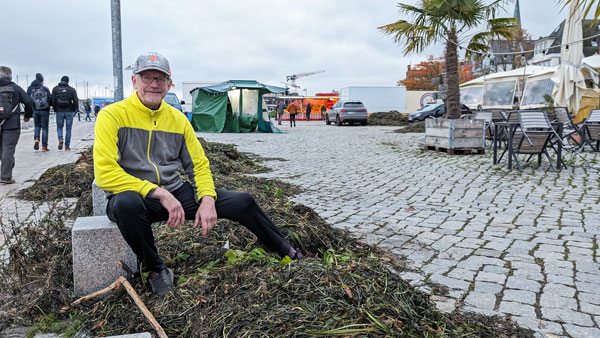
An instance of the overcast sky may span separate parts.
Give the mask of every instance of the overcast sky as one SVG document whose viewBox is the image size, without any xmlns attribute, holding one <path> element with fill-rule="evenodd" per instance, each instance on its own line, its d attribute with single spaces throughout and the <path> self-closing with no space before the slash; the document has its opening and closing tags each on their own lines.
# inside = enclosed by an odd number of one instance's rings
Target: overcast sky
<svg viewBox="0 0 600 338">
<path fill-rule="evenodd" d="M 122 0 L 121 5 L 121 24 L 124 67 L 133 63 L 139 54 L 150 51 L 158 52 L 169 58 L 175 85 L 174 91 L 180 94 L 182 81 L 223 81 L 231 79 L 252 79 L 268 84 L 282 86 L 286 75 L 321 70 L 326 72 L 296 80 L 301 93 L 327 92 L 351 85 L 395 85 L 396 81 L 405 77 L 407 66 L 425 60 L 428 55 L 441 56 L 444 50 L 439 45 L 420 55 L 403 56 L 402 48 L 376 28 L 400 19 L 396 1 L 388 0 L 258 0 L 194 1 Z M 113 87 L 110 0 L 39 0 L 19 1 L 1 0 L 0 5 L 2 31 L 10 34 L 0 34 L 0 64 L 13 68 L 13 80 L 24 86 L 32 81 L 36 72 L 42 72 L 50 89 L 57 84 L 62 75 L 69 75 L 72 84 L 84 98 L 83 83 L 88 82 L 90 96 L 104 96 L 107 86 Z M 568 14 L 553 0 L 520 0 L 522 25 L 535 38 L 549 35 Z M 132 92 L 130 71 L 124 71 L 125 96 Z M 512 17 L 514 3 L 505 7 Z"/>
</svg>

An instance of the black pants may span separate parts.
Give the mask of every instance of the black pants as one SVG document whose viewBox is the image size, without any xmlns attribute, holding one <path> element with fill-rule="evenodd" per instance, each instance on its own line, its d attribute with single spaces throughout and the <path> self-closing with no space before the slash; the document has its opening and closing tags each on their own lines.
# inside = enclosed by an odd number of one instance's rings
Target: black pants
<svg viewBox="0 0 600 338">
<path fill-rule="evenodd" d="M 110 220 L 116 223 L 122 235 L 142 264 L 143 272 L 152 271 L 160 272 L 164 265 L 158 254 L 151 226 L 155 222 L 168 220 L 168 212 L 160 203 L 158 199 L 148 197 L 144 199 L 135 191 L 125 191 L 111 197 L 107 205 L 107 215 Z M 224 218 L 239 222 L 257 236 L 260 241 L 272 250 L 283 256 L 287 255 L 290 245 L 273 222 L 264 212 L 249 193 L 216 189 L 217 197 L 215 205 L 218 218 Z M 182 187 L 172 193 L 176 199 L 180 201 L 185 212 L 185 219 L 194 221 L 199 205 L 195 200 L 195 191 L 187 181 Z"/>
<path fill-rule="evenodd" d="M 290 127 L 292 127 L 292 122 L 294 127 L 295 125 L 296 127 L 296 122 L 295 117 L 296 119 L 296 114 L 292 114 L 288 115 L 290 116 Z"/>
</svg>

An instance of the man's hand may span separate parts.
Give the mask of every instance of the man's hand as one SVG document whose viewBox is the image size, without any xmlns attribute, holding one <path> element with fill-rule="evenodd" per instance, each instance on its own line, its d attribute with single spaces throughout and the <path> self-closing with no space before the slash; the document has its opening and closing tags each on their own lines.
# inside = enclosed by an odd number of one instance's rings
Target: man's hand
<svg viewBox="0 0 600 338">
<path fill-rule="evenodd" d="M 215 199 L 211 196 L 204 196 L 201 200 L 197 213 L 196 211 L 194 227 L 195 229 L 201 221 L 202 227 L 202 235 L 207 236 L 216 224 L 217 220 L 217 215 L 215 207 Z"/>
<path fill-rule="evenodd" d="M 150 193 L 150 197 L 158 199 L 163 207 L 168 211 L 169 217 L 167 223 L 170 227 L 174 228 L 181 224 L 183 224 L 185 220 L 185 213 L 183 208 L 181 204 L 170 192 L 163 188 L 158 187 Z"/>
<path fill-rule="evenodd" d="M 28 122 L 30 119 L 29 117 L 24 117 L 24 122 Z"/>
</svg>

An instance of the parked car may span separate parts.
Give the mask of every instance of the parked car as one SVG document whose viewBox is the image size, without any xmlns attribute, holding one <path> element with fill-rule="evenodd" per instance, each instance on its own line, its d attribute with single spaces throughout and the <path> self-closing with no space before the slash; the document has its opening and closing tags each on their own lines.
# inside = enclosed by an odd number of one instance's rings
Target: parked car
<svg viewBox="0 0 600 338">
<path fill-rule="evenodd" d="M 445 103 L 438 103 L 434 104 L 429 104 L 418 110 L 409 114 L 408 119 L 409 122 L 419 121 L 423 121 L 427 118 L 438 118 L 442 116 L 446 113 L 445 108 Z M 471 114 L 471 111 L 466 105 L 462 104 L 461 107 L 461 115 L 467 114 Z"/>
<path fill-rule="evenodd" d="M 334 120 L 336 125 L 340 126 L 344 123 L 352 124 L 355 123 L 359 123 L 364 126 L 368 124 L 368 115 L 367 110 L 363 103 L 359 101 L 354 100 L 350 101 L 338 101 L 326 112 L 325 117 L 325 121 L 327 125 L 330 125 Z"/>
<path fill-rule="evenodd" d="M 182 104 L 186 104 L 185 103 L 184 101 L 180 101 L 176 94 L 172 92 L 168 92 L 164 99 L 166 101 L 165 102 L 174 107 L 182 112 L 183 112 Z"/>
</svg>

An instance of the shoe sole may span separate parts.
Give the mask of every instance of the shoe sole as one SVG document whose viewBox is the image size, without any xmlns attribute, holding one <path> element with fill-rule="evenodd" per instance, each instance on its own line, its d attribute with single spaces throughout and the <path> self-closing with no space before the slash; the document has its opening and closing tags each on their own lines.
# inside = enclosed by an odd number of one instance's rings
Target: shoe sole
<svg viewBox="0 0 600 338">
<path fill-rule="evenodd" d="M 58 148 L 60 150 L 64 149 L 63 148 L 63 141 L 59 141 Z"/>
</svg>

